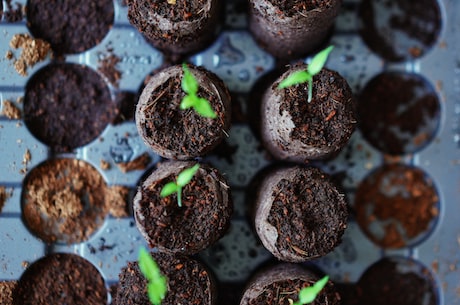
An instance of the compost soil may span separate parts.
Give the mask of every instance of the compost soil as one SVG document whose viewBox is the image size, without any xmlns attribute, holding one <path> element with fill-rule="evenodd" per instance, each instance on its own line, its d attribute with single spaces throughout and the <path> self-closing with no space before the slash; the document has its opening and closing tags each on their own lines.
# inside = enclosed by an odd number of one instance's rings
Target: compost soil
<svg viewBox="0 0 460 305">
<path fill-rule="evenodd" d="M 428 270 L 419 266 L 414 262 L 405 262 L 406 266 L 397 260 L 390 258 L 384 258 L 368 268 L 360 279 L 357 285 L 357 297 L 359 301 L 359 305 L 365 305 L 369 304 L 380 305 L 392 304 L 393 305 L 434 305 L 439 304 L 437 300 L 437 288 Z"/>
<path fill-rule="evenodd" d="M 385 72 L 375 77 L 368 83 L 359 96 L 358 116 L 361 130 L 365 138 L 375 147 L 385 153 L 397 155 L 416 152 L 426 146 L 434 137 L 440 121 L 440 104 L 435 91 L 426 80 L 415 74 L 395 72 Z"/>
<path fill-rule="evenodd" d="M 285 89 L 285 97 L 284 101 L 280 107 L 280 113 L 285 110 L 290 114 L 295 125 L 295 127 L 291 133 L 291 137 L 311 146 L 319 147 L 328 146 L 335 146 L 337 151 L 349 138 L 354 129 L 354 125 L 349 123 L 355 121 L 354 114 L 349 106 L 349 102 L 352 98 L 351 94 L 351 90 L 347 90 L 349 87 L 345 80 L 336 72 L 328 70 L 321 73 L 314 77 L 312 100 L 308 103 L 308 83 L 302 84 Z M 337 90 L 331 91 L 330 82 L 336 82 Z"/>
<path fill-rule="evenodd" d="M 29 130 L 41 141 L 49 146 L 54 152 L 67 152 L 89 143 L 102 133 L 105 128 L 114 118 L 118 112 L 107 85 L 97 73 L 88 67 L 74 64 L 53 64 L 47 66 L 32 76 L 27 84 L 24 102 L 24 120 Z"/>
<path fill-rule="evenodd" d="M 151 253 L 157 263 L 163 275 L 167 277 L 168 291 L 162 302 L 165 305 L 182 304 L 211 305 L 215 297 L 215 289 L 211 275 L 198 261 L 179 255 L 174 256 L 163 253 Z M 137 262 L 128 262 L 127 266 L 122 269 L 119 275 L 119 286 L 116 294 L 115 305 L 151 305 L 147 295 L 147 282 L 140 270 Z"/>
<path fill-rule="evenodd" d="M 90 263 L 77 255 L 71 254 L 56 253 L 48 255 L 31 265 L 22 275 L 14 292 L 14 305 L 38 305 L 61 304 L 86 305 L 99 305 L 107 303 L 107 292 L 103 278 L 96 268 Z"/>
<path fill-rule="evenodd" d="M 153 247 L 157 246 L 163 251 L 178 252 L 186 254 L 195 254 L 220 238 L 228 228 L 232 210 L 232 205 L 229 198 L 221 193 L 228 191 L 224 180 L 216 170 L 202 166 L 187 185 L 182 188 L 182 206 L 178 205 L 176 194 L 165 197 L 160 196 L 161 190 L 166 183 L 176 180 L 176 174 L 170 175 L 160 180 L 150 181 L 139 189 L 140 195 L 134 199 L 140 201 L 134 205 L 136 220 L 148 237 L 149 244 Z"/>
<path fill-rule="evenodd" d="M 397 164 L 384 166 L 373 173 L 360 184 L 356 192 L 355 203 L 357 222 L 369 238 L 377 244 L 385 248 L 400 248 L 408 245 L 416 238 L 429 231 L 440 212 L 438 206 L 439 198 L 432 181 L 419 169 Z M 370 226 L 375 222 L 382 222 L 383 235 L 374 234 Z"/>
<path fill-rule="evenodd" d="M 273 202 L 268 219 L 269 223 L 277 228 L 278 234 L 276 247 L 295 252 L 301 256 L 314 257 L 323 256 L 336 246 L 341 240 L 341 233 L 346 226 L 347 212 L 345 203 L 338 200 L 336 190 L 329 184 L 324 182 L 324 174 L 315 169 L 308 171 L 300 171 L 290 180 L 282 179 L 276 186 L 272 193 Z"/>
<path fill-rule="evenodd" d="M 114 21 L 114 6 L 112 0 L 84 1 L 75 0 L 59 1 L 55 1 L 29 0 L 27 7 L 27 25 L 34 37 L 43 39 L 50 43 L 53 49 L 58 55 L 80 53 L 89 49 L 99 44 L 106 35 L 112 26 Z"/>
<path fill-rule="evenodd" d="M 363 0 L 360 5 L 359 14 L 363 23 L 360 33 L 363 39 L 371 49 L 383 58 L 387 60 L 396 62 L 418 58 L 424 55 L 436 42 L 442 27 L 442 16 L 438 1 L 434 0 L 406 1 L 407 0 Z M 382 10 L 385 10 L 386 14 L 378 15 Z"/>
</svg>

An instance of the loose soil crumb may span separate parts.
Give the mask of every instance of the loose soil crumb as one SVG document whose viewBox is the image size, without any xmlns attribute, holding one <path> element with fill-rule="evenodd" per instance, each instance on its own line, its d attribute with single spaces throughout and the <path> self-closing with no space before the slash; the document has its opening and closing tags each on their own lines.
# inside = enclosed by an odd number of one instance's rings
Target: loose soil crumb
<svg viewBox="0 0 460 305">
<path fill-rule="evenodd" d="M 5 305 L 13 305 L 13 291 L 17 285 L 17 281 L 0 281 L 0 304 Z"/>
<path fill-rule="evenodd" d="M 3 109 L 1 114 L 5 115 L 7 118 L 12 119 L 20 119 L 22 118 L 22 114 L 21 111 L 12 101 L 8 100 L 4 100 L 3 103 Z"/>
<path fill-rule="evenodd" d="M 27 69 L 34 66 L 37 63 L 44 60 L 48 55 L 51 51 L 51 47 L 49 43 L 45 41 L 40 39 L 36 39 L 27 34 L 15 34 L 12 38 L 10 42 L 10 47 L 14 49 L 22 48 L 22 50 L 19 58 L 15 60 L 13 64 L 16 70 L 19 74 L 23 76 L 27 76 Z"/>
<path fill-rule="evenodd" d="M 27 165 L 28 165 L 28 164 L 30 161 L 32 157 L 31 156 L 30 150 L 28 149 L 27 148 L 24 154 L 22 164 Z"/>
<path fill-rule="evenodd" d="M 124 173 L 135 170 L 142 170 L 146 168 L 150 163 L 151 162 L 151 158 L 149 154 L 147 153 L 143 153 L 143 154 L 131 161 L 127 162 L 117 163 L 118 166 L 120 170 Z"/>
<path fill-rule="evenodd" d="M 5 55 L 5 57 L 8 61 L 9 60 L 13 59 L 13 54 L 11 50 L 8 50 Z"/>
<path fill-rule="evenodd" d="M 109 170 L 111 167 L 110 163 L 108 161 L 104 160 L 100 160 L 100 168 L 103 170 Z"/>
<path fill-rule="evenodd" d="M 6 202 L 12 195 L 12 191 L 7 191 L 5 187 L 1 186 L 0 187 L 0 214 Z M 2 303 L 0 302 L 0 304 L 4 304 Z"/>
<path fill-rule="evenodd" d="M 114 87 L 118 88 L 120 79 L 121 79 L 122 73 L 117 67 L 117 65 L 121 60 L 119 57 L 109 51 L 109 53 L 105 55 L 104 54 L 100 60 L 99 59 L 98 71 L 102 73 Z"/>
<path fill-rule="evenodd" d="M 122 186 L 114 186 L 107 188 L 105 199 L 108 206 L 108 210 L 111 215 L 117 218 L 125 217 L 129 216 L 128 210 L 128 206 L 129 188 Z"/>
<path fill-rule="evenodd" d="M 28 166 L 32 157 L 29 149 L 26 149 L 25 153 L 24 153 L 22 162 L 21 162 L 23 166 L 20 171 L 21 174 L 23 174 L 27 173 L 28 169 Z"/>
</svg>

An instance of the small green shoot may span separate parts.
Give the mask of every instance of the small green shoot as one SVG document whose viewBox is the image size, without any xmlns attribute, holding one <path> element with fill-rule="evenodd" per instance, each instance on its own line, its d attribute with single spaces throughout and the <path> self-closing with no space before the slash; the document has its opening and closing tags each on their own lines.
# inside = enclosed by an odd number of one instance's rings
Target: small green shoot
<svg viewBox="0 0 460 305">
<path fill-rule="evenodd" d="M 198 170 L 200 165 L 198 163 L 191 167 L 186 169 L 181 172 L 178 176 L 176 180 L 168 183 L 164 185 L 159 195 L 164 198 L 174 193 L 177 193 L 178 206 L 182 208 L 182 188 L 188 184 Z"/>
<path fill-rule="evenodd" d="M 324 276 L 324 277 L 311 286 L 302 288 L 299 293 L 299 299 L 297 302 L 293 302 L 292 305 L 301 305 L 308 304 L 312 303 L 320 292 L 325 286 L 329 280 L 329 276 Z"/>
<path fill-rule="evenodd" d="M 217 115 L 214 110 L 213 110 L 209 101 L 203 98 L 197 96 L 199 85 L 195 77 L 190 71 L 185 63 L 182 65 L 183 71 L 183 76 L 181 84 L 182 88 L 186 95 L 182 100 L 180 104 L 180 109 L 184 110 L 189 108 L 193 108 L 198 114 L 204 117 L 215 119 Z"/>
<path fill-rule="evenodd" d="M 167 278 L 162 274 L 158 265 L 152 257 L 145 248 L 140 248 L 138 261 L 139 267 L 144 276 L 148 280 L 147 287 L 147 291 L 148 297 L 150 301 L 153 305 L 160 305 L 165 296 L 167 292 Z"/>
<path fill-rule="evenodd" d="M 314 56 L 311 62 L 308 66 L 306 70 L 302 70 L 294 72 L 278 84 L 278 89 L 286 88 L 294 85 L 303 83 L 308 81 L 308 102 L 310 103 L 312 99 L 313 81 L 313 77 L 321 71 L 327 60 L 329 55 L 333 48 L 333 46 L 329 46 Z"/>
</svg>

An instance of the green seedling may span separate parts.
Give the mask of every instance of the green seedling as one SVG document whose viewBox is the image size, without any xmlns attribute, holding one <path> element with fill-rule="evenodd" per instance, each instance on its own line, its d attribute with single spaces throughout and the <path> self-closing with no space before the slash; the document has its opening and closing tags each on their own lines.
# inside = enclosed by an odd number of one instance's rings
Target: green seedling
<svg viewBox="0 0 460 305">
<path fill-rule="evenodd" d="M 303 83 L 308 82 L 308 102 L 310 103 L 312 99 L 313 81 L 313 77 L 321 71 L 327 60 L 329 55 L 333 48 L 333 46 L 329 46 L 314 56 L 310 64 L 308 65 L 306 70 L 302 70 L 294 72 L 278 84 L 278 89 L 286 88 L 294 85 Z"/>
<path fill-rule="evenodd" d="M 204 98 L 199 97 L 197 96 L 199 85 L 194 75 L 190 71 L 185 63 L 182 65 L 183 71 L 183 76 L 181 84 L 182 90 L 187 94 L 182 100 L 180 104 L 180 109 L 184 110 L 189 108 L 193 108 L 198 114 L 204 117 L 215 119 L 217 115 L 211 106 L 210 102 Z"/>
<path fill-rule="evenodd" d="M 165 184 L 160 193 L 160 196 L 164 198 L 174 193 L 178 194 L 177 195 L 177 199 L 179 207 L 182 207 L 182 188 L 188 184 L 191 180 L 200 167 L 198 163 L 191 167 L 186 169 L 181 172 L 178 176 L 176 180 Z"/>
<path fill-rule="evenodd" d="M 299 299 L 297 302 L 293 302 L 292 305 L 300 305 L 309 304 L 313 302 L 317 296 L 325 286 L 329 280 L 329 276 L 324 276 L 324 277 L 311 286 L 302 288 L 299 293 Z"/>
<path fill-rule="evenodd" d="M 158 265 L 152 257 L 145 248 L 141 248 L 139 252 L 139 256 L 138 261 L 139 267 L 142 273 L 147 280 L 147 291 L 148 297 L 150 301 L 153 305 L 160 305 L 165 296 L 167 292 L 167 278 L 162 274 Z"/>
</svg>

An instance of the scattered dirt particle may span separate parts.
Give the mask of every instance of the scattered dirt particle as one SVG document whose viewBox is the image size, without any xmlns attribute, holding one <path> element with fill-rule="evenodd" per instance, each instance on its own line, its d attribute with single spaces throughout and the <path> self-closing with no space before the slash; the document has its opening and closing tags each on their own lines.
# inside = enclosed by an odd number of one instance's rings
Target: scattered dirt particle
<svg viewBox="0 0 460 305">
<path fill-rule="evenodd" d="M 122 73 L 117 67 L 117 65 L 121 60 L 119 57 L 109 51 L 109 53 L 104 55 L 100 55 L 101 59 L 99 60 L 98 71 L 101 72 L 114 87 L 118 88 L 120 79 L 121 79 Z"/>
<path fill-rule="evenodd" d="M 3 103 L 3 110 L 1 114 L 5 115 L 7 118 L 12 119 L 21 119 L 22 116 L 21 111 L 14 103 L 9 100 L 4 100 Z"/>
<path fill-rule="evenodd" d="M 151 161 L 151 157 L 148 153 L 144 153 L 132 161 L 119 163 L 117 164 L 121 171 L 124 173 L 135 170 L 142 170 L 146 168 Z"/>
<path fill-rule="evenodd" d="M 11 50 L 8 50 L 5 55 L 5 59 L 9 60 L 13 59 L 14 55 L 13 57 L 13 54 Z"/>
<path fill-rule="evenodd" d="M 13 305 L 13 291 L 18 283 L 15 281 L 0 281 L 0 304 L 7 305 Z"/>
<path fill-rule="evenodd" d="M 21 264 L 21 266 L 25 269 L 29 267 L 30 263 L 31 262 L 25 261 L 24 260 Z"/>
<path fill-rule="evenodd" d="M 26 151 L 24 153 L 22 162 L 21 162 L 23 166 L 20 171 L 21 174 L 23 174 L 27 173 L 28 169 L 28 166 L 32 158 L 31 154 L 29 149 L 26 149 Z"/>
<path fill-rule="evenodd" d="M 27 76 L 27 69 L 34 66 L 37 63 L 44 60 L 48 55 L 51 51 L 51 47 L 49 43 L 45 41 L 40 39 L 36 39 L 27 34 L 15 34 L 12 38 L 10 42 L 10 47 L 14 49 L 22 49 L 19 59 L 14 59 L 14 66 L 19 75 Z"/>
<path fill-rule="evenodd" d="M 128 210 L 129 210 L 128 206 L 129 188 L 122 186 L 113 186 L 107 188 L 106 193 L 105 199 L 109 213 L 113 216 L 118 218 L 125 217 L 129 216 Z"/>
<path fill-rule="evenodd" d="M 5 187 L 1 186 L 0 187 L 0 214 L 6 202 L 12 195 L 12 191 L 7 191 Z M 3 303 L 0 302 L 2 305 Z M 1 285 L 0 287 L 1 289 Z"/>
<path fill-rule="evenodd" d="M 30 150 L 28 149 L 27 148 L 24 154 L 22 164 L 27 165 L 28 165 L 28 164 L 30 161 L 32 157 L 31 156 Z"/>
<path fill-rule="evenodd" d="M 438 273 L 439 269 L 439 264 L 438 260 L 434 260 L 431 265 L 432 269 L 435 273 Z"/>
<path fill-rule="evenodd" d="M 109 170 L 111 167 L 110 163 L 108 161 L 104 160 L 100 160 L 100 168 L 103 170 Z"/>
</svg>

